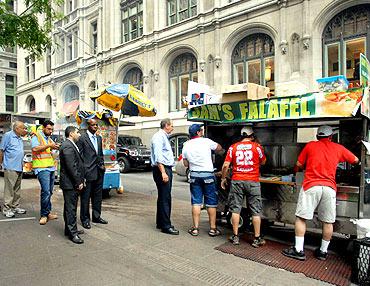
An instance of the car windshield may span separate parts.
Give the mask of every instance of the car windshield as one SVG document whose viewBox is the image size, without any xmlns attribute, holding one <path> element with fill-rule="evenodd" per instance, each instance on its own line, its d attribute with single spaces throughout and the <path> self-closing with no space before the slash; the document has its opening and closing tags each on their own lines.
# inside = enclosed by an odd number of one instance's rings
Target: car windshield
<svg viewBox="0 0 370 286">
<path fill-rule="evenodd" d="M 138 137 L 119 137 L 119 143 L 124 146 L 130 146 L 134 145 L 137 146 L 141 146 L 143 145 L 141 139 Z"/>
</svg>

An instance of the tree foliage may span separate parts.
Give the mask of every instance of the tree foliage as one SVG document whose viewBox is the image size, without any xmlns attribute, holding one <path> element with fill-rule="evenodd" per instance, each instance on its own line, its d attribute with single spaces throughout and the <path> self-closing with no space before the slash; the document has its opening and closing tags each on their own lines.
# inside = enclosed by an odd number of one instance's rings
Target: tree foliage
<svg viewBox="0 0 370 286">
<path fill-rule="evenodd" d="M 0 47 L 4 48 L 6 47 L 17 46 L 29 51 L 33 55 L 39 58 L 52 43 L 51 34 L 54 21 L 61 18 L 61 15 L 55 9 L 55 7 L 60 6 L 65 0 L 23 0 L 26 8 L 24 11 L 13 12 L 11 5 L 14 1 L 8 0 L 0 0 Z"/>
</svg>

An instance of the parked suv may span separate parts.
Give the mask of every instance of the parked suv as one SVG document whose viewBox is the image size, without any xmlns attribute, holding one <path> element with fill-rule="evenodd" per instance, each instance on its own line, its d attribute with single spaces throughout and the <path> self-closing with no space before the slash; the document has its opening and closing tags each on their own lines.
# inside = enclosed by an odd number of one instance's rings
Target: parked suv
<svg viewBox="0 0 370 286">
<path fill-rule="evenodd" d="M 117 145 L 117 155 L 121 173 L 126 173 L 132 168 L 140 168 L 149 169 L 151 165 L 150 162 L 150 149 L 143 144 L 141 138 L 139 137 L 127 135 L 119 135 Z"/>
</svg>

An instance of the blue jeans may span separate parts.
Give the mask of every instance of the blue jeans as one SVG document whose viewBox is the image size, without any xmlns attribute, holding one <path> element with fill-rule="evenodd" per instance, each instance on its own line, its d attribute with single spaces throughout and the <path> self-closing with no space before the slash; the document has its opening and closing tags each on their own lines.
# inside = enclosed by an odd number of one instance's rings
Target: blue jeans
<svg viewBox="0 0 370 286">
<path fill-rule="evenodd" d="M 191 204 L 194 206 L 198 206 L 202 205 L 204 197 L 204 202 L 205 206 L 213 208 L 217 207 L 218 203 L 218 196 L 217 189 L 215 181 L 215 177 L 213 173 L 209 173 L 209 176 L 199 177 L 193 176 L 191 172 L 190 177 Z"/>
<path fill-rule="evenodd" d="M 51 197 L 53 192 L 55 176 L 54 171 L 43 170 L 43 171 L 38 172 L 37 177 L 40 183 L 41 188 L 40 201 L 40 213 L 41 217 L 47 217 L 51 211 L 52 207 L 51 202 Z"/>
</svg>

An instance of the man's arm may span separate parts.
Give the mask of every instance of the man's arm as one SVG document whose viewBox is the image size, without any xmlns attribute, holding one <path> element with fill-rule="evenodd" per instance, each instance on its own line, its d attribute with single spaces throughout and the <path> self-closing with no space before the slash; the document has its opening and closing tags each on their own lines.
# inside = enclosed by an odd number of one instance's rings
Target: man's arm
<svg viewBox="0 0 370 286">
<path fill-rule="evenodd" d="M 3 150 L 0 150 L 0 165 L 2 165 L 3 161 Z"/>
<path fill-rule="evenodd" d="M 189 166 L 189 161 L 187 159 L 183 158 L 183 165 L 188 168 Z"/>
<path fill-rule="evenodd" d="M 225 161 L 222 167 L 222 172 L 221 183 L 221 187 L 222 189 L 226 189 L 226 177 L 230 166 L 230 162 L 229 161 Z"/>
<path fill-rule="evenodd" d="M 59 148 L 59 144 L 54 143 L 54 142 L 46 144 L 47 145 L 41 145 L 38 140 L 37 136 L 33 136 L 31 140 L 32 146 L 32 152 L 42 152 L 49 148 L 53 149 L 57 149 Z"/>
<path fill-rule="evenodd" d="M 66 171 L 74 183 L 75 188 L 80 190 L 81 184 L 83 185 L 84 179 L 78 168 L 78 159 L 76 158 L 74 148 L 71 146 L 66 146 L 63 150 L 63 155 L 65 156 L 66 160 L 64 160 L 64 161 L 66 165 Z"/>
</svg>

